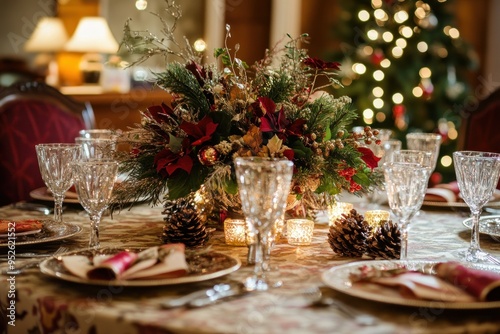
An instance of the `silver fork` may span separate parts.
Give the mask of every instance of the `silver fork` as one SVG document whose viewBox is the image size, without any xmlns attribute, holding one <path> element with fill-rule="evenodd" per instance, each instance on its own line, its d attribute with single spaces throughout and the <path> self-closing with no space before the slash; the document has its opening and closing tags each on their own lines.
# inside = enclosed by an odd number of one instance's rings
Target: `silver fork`
<svg viewBox="0 0 500 334">
<path fill-rule="evenodd" d="M 500 260 L 488 253 L 485 257 L 486 257 L 487 260 L 497 265 L 500 265 Z"/>
<path fill-rule="evenodd" d="M 310 296 L 312 300 L 310 305 L 314 307 L 334 307 L 345 315 L 352 319 L 355 323 L 361 326 L 371 326 L 377 324 L 378 320 L 373 316 L 363 313 L 332 297 L 326 294 L 319 288 L 314 288 L 306 293 Z"/>
<path fill-rule="evenodd" d="M 31 268 L 36 267 L 43 261 L 44 261 L 44 258 L 27 262 L 18 267 L 13 268 L 9 268 L 3 269 L 0 273 L 2 275 L 17 275 L 22 273 L 27 269 Z M 67 247 L 61 246 L 52 254 L 52 257 L 56 257 L 68 251 L 69 250 Z"/>
</svg>

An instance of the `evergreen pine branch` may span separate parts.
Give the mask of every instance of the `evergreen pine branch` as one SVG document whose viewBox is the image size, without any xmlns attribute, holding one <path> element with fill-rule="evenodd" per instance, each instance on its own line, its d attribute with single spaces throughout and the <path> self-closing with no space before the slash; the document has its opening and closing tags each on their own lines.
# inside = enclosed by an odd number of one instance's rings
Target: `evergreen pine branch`
<svg viewBox="0 0 500 334">
<path fill-rule="evenodd" d="M 198 82 L 192 73 L 182 65 L 178 63 L 172 63 L 167 66 L 166 72 L 156 73 L 157 84 L 169 92 L 174 92 L 184 97 L 188 109 L 206 115 L 210 112 L 210 106 Z"/>
</svg>

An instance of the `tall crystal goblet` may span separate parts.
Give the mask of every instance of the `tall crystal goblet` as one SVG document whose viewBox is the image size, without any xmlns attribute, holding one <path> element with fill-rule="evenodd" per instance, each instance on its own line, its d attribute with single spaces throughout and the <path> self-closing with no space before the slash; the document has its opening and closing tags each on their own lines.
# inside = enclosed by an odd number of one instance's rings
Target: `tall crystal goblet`
<svg viewBox="0 0 500 334">
<path fill-rule="evenodd" d="M 392 153 L 392 162 L 399 162 L 416 163 L 428 168 L 432 171 L 434 163 L 433 153 L 427 151 L 411 150 L 399 150 Z"/>
<path fill-rule="evenodd" d="M 470 262 L 487 262 L 486 257 L 489 254 L 485 252 L 480 248 L 479 233 L 479 221 L 483 206 L 490 200 L 492 196 L 499 179 L 500 173 L 500 153 L 469 151 L 458 151 L 453 153 L 453 161 L 459 188 L 461 196 L 468 206 L 471 212 L 472 220 L 472 232 L 470 246 L 465 250 L 459 253 L 462 258 Z"/>
<path fill-rule="evenodd" d="M 53 195 L 54 199 L 54 221 L 58 223 L 63 223 L 62 215 L 63 211 L 62 206 L 66 191 L 73 185 L 73 172 L 70 164 L 80 158 L 80 146 L 76 144 L 52 143 L 35 145 L 40 172 L 43 179 L 46 185 Z"/>
<path fill-rule="evenodd" d="M 397 162 L 390 162 L 383 165 L 385 179 L 389 205 L 393 213 L 398 219 L 398 224 L 401 230 L 401 245 L 400 260 L 407 260 L 408 229 L 410 222 L 413 217 L 419 210 L 423 202 L 431 169 L 415 163 Z"/>
<path fill-rule="evenodd" d="M 116 150 L 116 140 L 112 138 L 96 138 L 80 137 L 75 138 L 75 142 L 80 145 L 82 150 L 82 154 L 81 158 L 84 160 L 95 159 L 99 159 L 112 160 L 115 158 Z"/>
<path fill-rule="evenodd" d="M 272 285 L 268 280 L 266 273 L 268 266 L 268 258 L 265 254 L 269 236 L 275 222 L 282 217 L 285 210 L 293 172 L 293 163 L 288 160 L 271 159 L 256 157 L 238 157 L 234 161 L 242 208 L 244 214 L 250 231 L 254 235 L 255 241 L 254 247 L 257 253 L 255 259 L 254 275 L 246 280 L 247 288 L 254 290 L 268 290 Z"/>
<path fill-rule="evenodd" d="M 409 133 L 406 135 L 407 147 L 411 150 L 415 150 L 431 152 L 432 156 L 432 172 L 435 170 L 440 149 L 442 139 L 441 135 L 432 133 Z"/>
<path fill-rule="evenodd" d="M 102 214 L 108 207 L 112 196 L 112 192 L 116 179 L 118 168 L 118 162 L 107 160 L 90 160 L 83 160 L 75 162 L 72 165 L 74 171 L 75 187 L 81 204 L 90 216 L 91 224 L 89 247 L 95 249 L 100 248 L 99 233 L 99 227 L 101 220 Z"/>
</svg>

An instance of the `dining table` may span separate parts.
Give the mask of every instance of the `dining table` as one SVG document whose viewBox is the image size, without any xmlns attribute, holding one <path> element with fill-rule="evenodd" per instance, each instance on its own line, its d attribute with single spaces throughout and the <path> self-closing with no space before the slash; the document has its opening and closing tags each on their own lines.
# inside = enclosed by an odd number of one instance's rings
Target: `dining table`
<svg viewBox="0 0 500 334">
<path fill-rule="evenodd" d="M 165 302 L 220 283 L 241 282 L 254 271 L 254 266 L 248 262 L 249 247 L 226 245 L 222 226 L 215 225 L 206 244 L 191 251 L 196 252 L 215 252 L 236 259 L 241 265 L 236 270 L 218 277 L 178 284 L 136 285 L 97 285 L 84 281 L 69 281 L 55 275 L 48 275 L 35 266 L 15 275 L 3 274 L 0 278 L 1 325 L 4 333 L 86 333 L 90 334 L 131 333 L 331 333 L 500 333 L 500 307 L 471 308 L 447 307 L 442 303 L 415 304 L 386 302 L 352 295 L 325 282 L 324 273 L 336 267 L 359 261 L 373 262 L 369 257 L 343 257 L 333 252 L 328 241 L 329 225 L 318 221 L 314 228 L 312 242 L 308 245 L 295 246 L 288 243 L 286 237 L 279 238 L 272 248 L 270 258 L 272 270 L 268 275 L 282 281 L 282 285 L 263 292 L 252 292 L 202 307 L 188 307 L 164 308 Z M 471 236 L 470 229 L 462 224 L 468 216 L 468 209 L 443 206 L 424 206 L 412 220 L 409 233 L 408 260 L 443 261 L 457 260 L 457 251 L 468 246 Z M 139 203 L 104 215 L 100 227 L 101 248 L 142 248 L 162 245 L 162 230 L 165 223 L 162 205 L 154 206 L 147 203 Z M 79 226 L 81 231 L 68 237 L 48 242 L 37 242 L 14 247 L 16 254 L 51 252 L 62 246 L 70 252 L 88 247 L 90 226 L 88 214 L 77 204 L 66 204 L 63 215 L 65 223 Z M 24 210 L 20 206 L 9 205 L 0 208 L 0 219 L 51 219 L 42 212 Z M 480 239 L 482 248 L 500 259 L 500 242 L 489 235 L 481 234 Z M 330 303 L 318 303 L 317 290 L 329 296 Z M 368 207 L 360 201 L 353 207 L 362 214 Z M 16 267 L 34 259 L 25 259 L 17 256 Z M 5 246 L 0 249 L 0 254 L 5 255 L 9 249 Z M 0 261 L 0 269 L 5 269 L 6 263 Z M 380 205 L 380 209 L 389 211 L 388 206 Z"/>
</svg>

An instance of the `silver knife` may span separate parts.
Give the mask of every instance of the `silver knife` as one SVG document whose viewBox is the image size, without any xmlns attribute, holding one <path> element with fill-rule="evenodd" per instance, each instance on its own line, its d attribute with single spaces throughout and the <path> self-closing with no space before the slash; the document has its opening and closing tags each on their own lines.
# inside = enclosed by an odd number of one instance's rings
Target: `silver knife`
<svg viewBox="0 0 500 334">
<path fill-rule="evenodd" d="M 238 297 L 248 294 L 251 290 L 247 289 L 242 283 L 235 284 L 229 285 L 229 288 L 216 291 L 211 291 L 211 293 L 207 293 L 206 295 L 192 300 L 187 303 L 187 306 L 191 308 L 198 308 L 214 304 L 222 300 L 227 299 Z"/>
<path fill-rule="evenodd" d="M 166 300 L 159 305 L 163 308 L 168 309 L 186 306 L 191 302 L 195 300 L 202 300 L 206 298 L 210 298 L 210 297 L 231 289 L 233 287 L 229 284 L 225 283 L 220 283 L 222 284 L 217 284 L 212 287 L 208 289 L 198 290 L 184 296 L 177 298 Z"/>
</svg>

